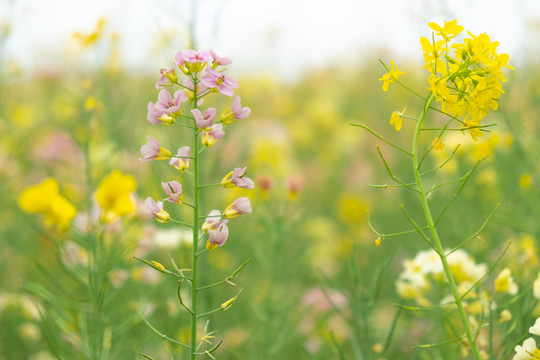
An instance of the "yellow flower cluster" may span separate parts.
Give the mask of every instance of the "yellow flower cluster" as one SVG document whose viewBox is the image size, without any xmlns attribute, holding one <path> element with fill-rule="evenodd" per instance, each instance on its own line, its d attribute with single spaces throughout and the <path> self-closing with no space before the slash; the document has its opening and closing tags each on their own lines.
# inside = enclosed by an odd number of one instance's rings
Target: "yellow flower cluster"
<svg viewBox="0 0 540 360">
<path fill-rule="evenodd" d="M 431 74 L 428 80 L 429 88 L 438 102 L 442 102 L 442 110 L 457 118 L 464 117 L 463 127 L 470 131 L 471 137 L 475 140 L 483 135 L 480 123 L 490 110 L 496 110 L 498 106 L 497 100 L 503 92 L 501 83 L 506 81 L 502 73 L 502 67 L 513 68 L 507 64 L 509 59 L 508 54 L 497 54 L 498 41 L 492 42 L 487 34 L 483 34 L 476 36 L 467 31 L 469 37 L 465 38 L 462 43 L 451 43 L 451 41 L 463 31 L 463 27 L 457 24 L 457 20 L 453 20 L 441 26 L 434 23 L 427 24 L 435 31 L 432 41 L 425 37 L 420 39 L 424 54 L 425 67 Z"/>
<path fill-rule="evenodd" d="M 399 296 L 405 299 L 413 299 L 421 306 L 429 305 L 431 302 L 425 297 L 433 285 L 433 279 L 436 282 L 445 282 L 445 277 L 441 261 L 439 255 L 432 249 L 420 252 L 412 259 L 406 259 L 403 264 L 404 270 L 400 275 L 396 283 L 396 290 Z M 486 274 L 487 270 L 487 264 L 479 264 L 475 262 L 474 258 L 461 249 L 459 249 L 449 254 L 447 259 L 458 286 L 466 292 L 476 282 Z"/>
<path fill-rule="evenodd" d="M 60 194 L 58 182 L 52 178 L 47 178 L 39 184 L 25 188 L 20 195 L 18 201 L 20 208 L 27 213 L 35 213 L 43 215 L 43 222 L 48 226 L 55 226 L 62 231 L 67 230 L 70 226 L 71 221 L 75 218 L 77 211 L 75 207 L 70 201 Z"/>
<path fill-rule="evenodd" d="M 134 177 L 130 175 L 126 175 L 119 171 L 115 170 L 105 177 L 100 183 L 98 188 L 95 193 L 95 197 L 98 204 L 103 211 L 102 216 L 104 222 L 109 223 L 117 219 L 122 216 L 132 213 L 135 209 L 135 204 L 131 194 L 136 190 L 137 183 Z"/>
</svg>

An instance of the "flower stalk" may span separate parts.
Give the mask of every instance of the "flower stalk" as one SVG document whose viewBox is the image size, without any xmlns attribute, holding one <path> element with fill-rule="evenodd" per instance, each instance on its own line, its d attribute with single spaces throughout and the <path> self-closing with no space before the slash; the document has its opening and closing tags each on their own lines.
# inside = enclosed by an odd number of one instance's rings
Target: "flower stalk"
<svg viewBox="0 0 540 360">
<path fill-rule="evenodd" d="M 464 307 L 461 296 L 458 290 L 456 282 L 445 253 L 428 203 L 428 199 L 422 183 L 422 179 L 419 166 L 418 147 L 418 142 L 422 124 L 425 117 L 435 97 L 431 94 L 426 101 L 423 109 L 418 119 L 413 137 L 412 150 L 411 149 L 413 170 L 416 182 L 418 193 L 422 208 L 432 239 L 432 244 L 440 257 L 444 272 L 453 296 L 469 343 L 476 359 L 480 360 L 482 359 L 476 343 L 475 338 Z"/>
</svg>

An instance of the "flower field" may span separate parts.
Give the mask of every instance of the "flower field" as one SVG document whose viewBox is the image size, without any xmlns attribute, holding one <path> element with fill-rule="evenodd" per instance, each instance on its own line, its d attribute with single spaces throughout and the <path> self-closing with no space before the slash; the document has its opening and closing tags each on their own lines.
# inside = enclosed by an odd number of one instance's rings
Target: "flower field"
<svg viewBox="0 0 540 360">
<path fill-rule="evenodd" d="M 540 308 L 539 135 L 540 93 L 538 60 L 516 67 L 510 54 L 499 52 L 497 38 L 471 32 L 458 20 L 426 24 L 416 43 L 422 62 L 386 55 L 309 71 L 295 82 L 264 75 L 243 75 L 232 57 L 206 49 L 175 49 L 161 69 L 149 69 L 150 76 L 127 71 L 104 21 L 97 24 L 94 32 L 73 34 L 81 57 L 100 54 L 100 65 L 90 69 L 76 64 L 30 74 L 2 58 L 0 125 L 0 308 L 0 360 L 94 359 L 355 359 L 540 359 Z"/>
</svg>

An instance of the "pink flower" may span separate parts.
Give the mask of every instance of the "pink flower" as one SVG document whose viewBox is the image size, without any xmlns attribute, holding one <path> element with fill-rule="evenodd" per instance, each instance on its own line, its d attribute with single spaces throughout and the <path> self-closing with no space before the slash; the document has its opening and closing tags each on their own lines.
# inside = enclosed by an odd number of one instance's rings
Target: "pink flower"
<svg viewBox="0 0 540 360">
<path fill-rule="evenodd" d="M 215 52 L 211 51 L 210 52 L 213 60 L 212 63 L 212 68 L 215 69 L 219 66 L 225 66 L 231 64 L 232 62 L 229 58 L 223 57 L 219 57 Z"/>
<path fill-rule="evenodd" d="M 176 157 L 171 157 L 170 162 L 170 164 L 180 171 L 183 172 L 189 168 L 189 160 L 190 148 L 189 146 L 185 146 L 178 149 Z"/>
<path fill-rule="evenodd" d="M 152 213 L 154 217 L 158 222 L 165 223 L 169 221 L 170 217 L 170 215 L 164 210 L 163 209 L 163 202 L 158 200 L 157 204 L 151 197 L 148 197 L 145 201 L 145 205 Z"/>
<path fill-rule="evenodd" d="M 194 50 L 186 50 L 175 55 L 175 60 L 179 66 L 184 67 L 191 73 L 197 73 L 203 70 L 206 65 L 212 58 L 208 51 L 202 51 L 198 52 Z"/>
<path fill-rule="evenodd" d="M 191 112 L 194 116 L 197 127 L 200 129 L 210 130 L 215 118 L 217 109 L 213 108 L 209 108 L 205 111 L 204 115 L 202 115 L 199 109 L 195 109 L 191 110 Z"/>
<path fill-rule="evenodd" d="M 174 119 L 167 113 L 163 111 L 158 109 L 154 103 L 150 102 L 148 104 L 148 108 L 147 119 L 150 123 L 154 124 L 171 125 L 174 123 Z"/>
<path fill-rule="evenodd" d="M 250 178 L 246 177 L 247 171 L 247 167 L 242 168 L 236 168 L 225 176 L 220 184 L 227 188 L 233 187 L 235 186 L 246 189 L 254 189 L 254 182 Z"/>
<path fill-rule="evenodd" d="M 210 131 L 202 131 L 202 144 L 208 147 L 212 146 L 217 140 L 224 136 L 225 132 L 223 130 L 223 125 L 219 124 L 215 124 Z"/>
<path fill-rule="evenodd" d="M 226 76 L 211 68 L 207 68 L 206 73 L 200 80 L 202 84 L 209 88 L 214 89 L 225 95 L 230 96 L 234 95 L 233 89 L 239 87 L 235 80 L 230 77 Z"/>
<path fill-rule="evenodd" d="M 194 85 L 191 79 L 190 78 L 186 78 L 183 83 L 184 87 L 188 88 L 184 90 L 188 98 L 189 102 L 193 102 L 194 100 Z M 204 99 L 198 97 L 208 88 L 199 82 L 197 86 L 197 96 L 199 99 L 196 106 L 200 106 L 204 101 Z"/>
<path fill-rule="evenodd" d="M 159 92 L 158 96 L 158 100 L 155 105 L 156 109 L 164 112 L 174 117 L 177 117 L 181 115 L 180 104 L 188 100 L 188 98 L 184 91 L 179 90 L 174 93 L 174 98 L 172 98 L 170 94 L 167 90 L 164 89 Z"/>
<path fill-rule="evenodd" d="M 182 186 L 179 182 L 175 181 L 172 181 L 168 182 L 162 182 L 162 187 L 167 195 L 169 197 L 165 200 L 179 205 L 180 205 L 182 201 L 183 197 Z"/>
<path fill-rule="evenodd" d="M 248 117 L 252 110 L 248 107 L 241 107 L 241 101 L 239 96 L 234 96 L 231 106 L 225 109 L 221 116 L 222 123 L 226 125 L 233 123 L 237 119 L 242 119 Z"/>
<path fill-rule="evenodd" d="M 156 89 L 162 89 L 166 86 L 169 86 L 177 82 L 178 78 L 175 70 L 176 66 L 176 64 L 171 67 L 172 68 L 166 69 L 162 69 L 160 70 L 161 74 L 155 85 Z"/>
<path fill-rule="evenodd" d="M 225 224 L 229 221 L 226 219 L 221 220 L 221 212 L 218 210 L 211 210 L 201 228 L 203 231 L 208 233 L 211 230 L 215 230 L 219 228 L 222 224 Z"/>
<path fill-rule="evenodd" d="M 229 232 L 226 223 L 222 223 L 215 229 L 209 229 L 209 238 L 206 244 L 206 248 L 211 251 L 218 247 L 222 246 L 227 240 Z"/>
<path fill-rule="evenodd" d="M 251 213 L 252 211 L 251 205 L 249 199 L 246 197 L 241 197 L 237 199 L 225 209 L 224 214 L 225 218 L 233 218 L 238 216 L 238 215 Z"/>
<path fill-rule="evenodd" d="M 158 141 L 153 138 L 149 136 L 146 138 L 150 141 L 141 147 L 140 151 L 144 158 L 139 159 L 140 161 L 145 162 L 155 160 L 168 160 L 171 155 L 170 151 L 161 147 Z"/>
</svg>

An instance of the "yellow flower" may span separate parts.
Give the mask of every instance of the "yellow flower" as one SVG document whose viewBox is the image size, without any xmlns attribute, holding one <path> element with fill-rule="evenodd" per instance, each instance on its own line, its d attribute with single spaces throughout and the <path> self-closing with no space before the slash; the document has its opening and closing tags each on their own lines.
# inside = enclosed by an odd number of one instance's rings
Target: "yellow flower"
<svg viewBox="0 0 540 360">
<path fill-rule="evenodd" d="M 506 292 L 511 295 L 515 295 L 518 291 L 518 287 L 514 280 L 510 269 L 505 267 L 499 274 L 495 280 L 495 292 Z"/>
<path fill-rule="evenodd" d="M 105 18 L 101 18 L 96 25 L 95 30 L 88 34 L 84 34 L 79 32 L 73 32 L 73 36 L 83 48 L 87 48 L 93 45 L 101 38 L 106 22 Z"/>
<path fill-rule="evenodd" d="M 115 170 L 105 177 L 101 182 L 95 193 L 95 197 L 99 206 L 100 206 L 103 211 L 102 216 L 104 222 L 111 222 L 122 216 L 129 214 L 135 210 L 135 205 L 131 198 L 131 194 L 136 188 L 137 184 L 135 179 L 130 175 L 126 175 L 117 170 Z"/>
<path fill-rule="evenodd" d="M 396 111 L 392 113 L 390 121 L 390 125 L 394 125 L 396 130 L 396 131 L 400 131 L 402 127 L 402 117 L 406 109 L 406 107 L 401 111 L 403 112 L 398 112 Z"/>
<path fill-rule="evenodd" d="M 425 68 L 433 74 L 440 73 L 446 69 L 446 63 L 444 62 L 442 53 L 449 50 L 445 47 L 446 43 L 443 39 L 433 43 L 425 37 L 421 37 L 420 42 L 424 52 L 423 57 L 424 55 Z"/>
<path fill-rule="evenodd" d="M 433 148 L 437 151 L 443 150 L 445 146 L 441 138 L 438 137 L 434 139 L 432 144 Z"/>
<path fill-rule="evenodd" d="M 59 193 L 59 186 L 57 181 L 51 177 L 43 181 L 39 184 L 28 187 L 20 194 L 18 201 L 20 208 L 27 213 L 38 213 L 44 216 L 43 222 L 48 226 L 54 225 L 63 231 L 68 229 L 72 220 L 76 215 L 76 210 L 75 206 Z"/>
<path fill-rule="evenodd" d="M 236 300 L 236 297 L 232 297 L 234 298 L 231 298 L 225 302 L 220 305 L 222 306 L 220 306 L 222 310 L 226 310 L 230 308 L 235 300 Z"/>
<path fill-rule="evenodd" d="M 512 315 L 511 312 L 506 309 L 500 313 L 500 315 L 499 322 L 502 323 L 506 322 L 512 319 Z"/>
<path fill-rule="evenodd" d="M 464 30 L 463 26 L 457 24 L 457 20 L 453 20 L 449 22 L 445 21 L 443 27 L 433 22 L 428 23 L 429 27 L 436 31 L 436 35 L 443 37 L 447 41 L 455 37 L 460 34 Z"/>
<path fill-rule="evenodd" d="M 399 77 L 403 72 L 398 70 L 395 66 L 394 62 L 390 61 L 391 65 L 391 69 L 388 73 L 384 74 L 382 78 L 378 79 L 379 81 L 383 81 L 383 88 L 382 86 L 383 91 L 388 91 L 389 85 L 390 83 L 394 83 L 397 82 Z"/>
<path fill-rule="evenodd" d="M 519 184 L 520 188 L 525 189 L 527 189 L 531 187 L 533 183 L 533 179 L 531 174 L 529 173 L 523 173 L 519 178 Z"/>
</svg>

